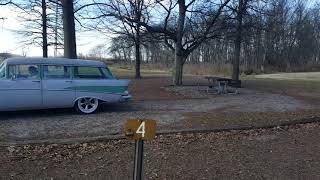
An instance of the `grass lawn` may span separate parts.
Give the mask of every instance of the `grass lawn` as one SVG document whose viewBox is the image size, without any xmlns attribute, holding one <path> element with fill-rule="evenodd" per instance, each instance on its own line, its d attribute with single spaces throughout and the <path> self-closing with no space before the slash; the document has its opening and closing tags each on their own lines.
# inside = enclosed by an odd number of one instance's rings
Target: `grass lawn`
<svg viewBox="0 0 320 180">
<path fill-rule="evenodd" d="M 250 89 L 257 90 L 265 91 L 273 93 L 284 93 L 293 96 L 306 97 L 310 99 L 316 98 L 315 99 L 320 101 L 320 72 L 308 72 L 304 73 L 288 73 L 266 74 L 260 75 L 244 76 L 240 78 L 243 80 L 243 87 Z M 135 69 L 132 67 L 122 67 L 119 65 L 111 65 L 110 68 L 115 76 L 118 78 L 133 78 L 135 74 Z M 167 71 L 163 70 L 149 69 L 142 67 L 141 72 L 142 77 L 148 77 L 167 78 L 172 76 L 170 69 Z M 207 81 L 202 78 L 201 76 L 188 74 L 188 75 L 184 74 L 184 84 L 192 84 L 197 85 L 201 80 L 202 84 L 207 84 Z"/>
<path fill-rule="evenodd" d="M 317 82 L 320 84 L 320 72 L 301 72 L 297 73 L 281 73 L 271 74 L 255 75 L 254 78 L 261 79 L 266 79 L 283 80 L 300 81 Z"/>
<path fill-rule="evenodd" d="M 274 89 L 272 90 L 277 90 L 277 89 L 282 91 L 285 90 L 296 90 L 300 92 L 309 92 L 307 91 L 316 92 L 320 92 L 320 72 L 307 72 L 303 73 L 286 73 L 266 74 L 250 76 L 245 76 L 244 75 L 243 80 L 245 80 L 245 87 L 261 89 L 269 90 Z"/>
<path fill-rule="evenodd" d="M 121 77 L 129 78 L 133 78 L 135 75 L 135 69 L 130 67 L 122 67 L 118 65 L 111 65 L 109 67 L 115 77 L 123 78 Z M 156 76 L 159 77 L 166 76 L 170 76 L 171 74 L 171 72 L 170 71 L 166 71 L 151 69 L 143 69 L 142 67 L 141 72 L 141 76 L 144 77 Z"/>
</svg>

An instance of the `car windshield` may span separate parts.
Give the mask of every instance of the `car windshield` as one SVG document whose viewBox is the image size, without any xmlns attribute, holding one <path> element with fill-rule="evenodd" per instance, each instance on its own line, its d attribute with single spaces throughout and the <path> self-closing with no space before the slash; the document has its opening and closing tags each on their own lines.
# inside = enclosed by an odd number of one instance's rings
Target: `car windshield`
<svg viewBox="0 0 320 180">
<path fill-rule="evenodd" d="M 5 77 L 5 67 L 3 62 L 0 66 L 0 79 Z"/>
<path fill-rule="evenodd" d="M 114 79 L 114 77 L 110 70 L 108 69 L 110 68 L 105 67 L 107 68 L 101 68 L 104 74 L 107 79 Z"/>
</svg>

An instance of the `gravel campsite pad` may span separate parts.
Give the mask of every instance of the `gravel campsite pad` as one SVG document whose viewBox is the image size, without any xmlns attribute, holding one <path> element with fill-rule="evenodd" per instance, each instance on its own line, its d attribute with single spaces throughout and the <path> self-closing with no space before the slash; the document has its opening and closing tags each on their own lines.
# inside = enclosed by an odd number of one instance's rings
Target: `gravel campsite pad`
<svg viewBox="0 0 320 180">
<path fill-rule="evenodd" d="M 158 131 L 175 130 L 201 127 L 206 124 L 208 128 L 225 128 L 229 126 L 239 126 L 247 124 L 248 122 L 226 124 L 221 125 L 220 120 L 210 120 L 211 123 L 203 122 L 203 118 L 198 115 L 209 115 L 206 113 L 212 113 L 216 115 L 230 114 L 235 113 L 234 116 L 237 117 L 239 113 L 243 113 L 248 114 L 253 117 L 256 117 L 257 113 L 265 113 L 272 112 L 281 114 L 282 113 L 313 110 L 313 106 L 305 102 L 286 95 L 267 93 L 244 89 L 237 95 L 209 95 L 205 98 L 194 97 L 190 96 L 192 91 L 197 92 L 197 86 L 193 89 L 187 89 L 188 95 L 180 95 L 185 92 L 180 90 L 178 95 L 174 93 L 173 97 L 185 97 L 179 99 L 171 100 L 170 95 L 169 98 L 157 100 L 142 100 L 134 101 L 128 104 L 109 105 L 105 105 L 100 112 L 92 115 L 79 115 L 69 109 L 13 112 L 1 113 L 0 122 L 0 141 L 7 142 L 14 141 L 37 140 L 48 140 L 53 142 L 57 139 L 78 138 L 82 138 L 121 134 L 123 130 L 123 125 L 127 119 L 136 118 L 149 118 L 157 120 L 158 124 Z M 159 88 L 162 94 L 172 94 L 170 90 L 165 90 Z M 259 123 L 269 122 L 267 118 L 263 121 L 259 120 Z M 252 121 L 249 116 L 244 119 Z M 193 118 L 196 113 L 198 118 Z M 311 115 L 315 112 L 314 110 Z"/>
</svg>

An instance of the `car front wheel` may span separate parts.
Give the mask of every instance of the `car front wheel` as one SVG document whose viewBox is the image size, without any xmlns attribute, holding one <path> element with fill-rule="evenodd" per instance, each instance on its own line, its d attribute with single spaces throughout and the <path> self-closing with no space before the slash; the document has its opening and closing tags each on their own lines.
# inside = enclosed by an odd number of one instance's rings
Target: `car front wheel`
<svg viewBox="0 0 320 180">
<path fill-rule="evenodd" d="M 98 108 L 99 104 L 99 100 L 95 98 L 85 97 L 86 98 L 81 98 L 78 100 L 77 101 L 75 105 L 75 109 L 79 112 L 85 114 L 90 114 L 95 112 Z"/>
</svg>

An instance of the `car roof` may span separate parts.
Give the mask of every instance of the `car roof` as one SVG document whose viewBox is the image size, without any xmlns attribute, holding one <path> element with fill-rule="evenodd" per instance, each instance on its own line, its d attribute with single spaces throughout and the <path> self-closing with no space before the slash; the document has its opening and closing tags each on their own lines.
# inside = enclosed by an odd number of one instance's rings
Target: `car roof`
<svg viewBox="0 0 320 180">
<path fill-rule="evenodd" d="M 77 66 L 83 66 L 102 67 L 106 67 L 106 64 L 100 61 L 92 60 L 75 59 L 61 58 L 8 58 L 3 62 L 9 65 L 26 64 L 37 64 L 54 65 L 58 65 Z"/>
</svg>

